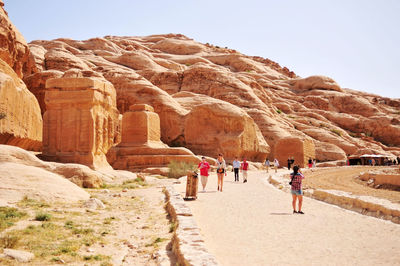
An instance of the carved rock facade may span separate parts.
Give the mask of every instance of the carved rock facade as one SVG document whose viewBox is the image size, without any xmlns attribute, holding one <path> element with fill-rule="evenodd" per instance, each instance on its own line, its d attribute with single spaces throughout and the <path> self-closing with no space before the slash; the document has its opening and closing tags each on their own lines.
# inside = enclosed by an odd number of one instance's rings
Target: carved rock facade
<svg viewBox="0 0 400 266">
<path fill-rule="evenodd" d="M 94 169 L 105 168 L 110 168 L 105 155 L 112 146 L 116 137 L 116 132 L 118 125 L 118 111 L 116 108 L 116 97 L 113 85 L 102 80 L 90 78 L 58 78 L 47 80 L 45 100 L 47 110 L 44 115 L 43 153 L 43 157 L 47 160 L 69 163 L 78 163 L 86 165 Z"/>
<path fill-rule="evenodd" d="M 132 105 L 127 112 L 123 115 L 122 124 L 122 141 L 117 146 L 112 148 L 107 155 L 108 160 L 114 169 L 123 169 L 132 171 L 150 167 L 162 167 L 167 165 L 172 161 L 182 161 L 190 163 L 198 163 L 200 160 L 189 150 L 185 148 L 173 148 L 169 147 L 160 140 L 160 119 L 158 115 L 151 106 L 142 104 Z"/>
</svg>

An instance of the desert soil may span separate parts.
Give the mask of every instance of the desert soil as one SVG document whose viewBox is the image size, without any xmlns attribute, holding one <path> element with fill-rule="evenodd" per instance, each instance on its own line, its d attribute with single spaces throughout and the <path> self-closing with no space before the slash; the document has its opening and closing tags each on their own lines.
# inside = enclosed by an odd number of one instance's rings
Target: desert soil
<svg viewBox="0 0 400 266">
<path fill-rule="evenodd" d="M 68 253 L 57 255 L 40 256 L 40 251 L 36 255 L 32 265 L 58 265 L 62 262 L 71 265 L 122 265 L 161 265 L 175 265 L 175 260 L 170 250 L 172 234 L 171 229 L 171 224 L 164 206 L 165 200 L 163 189 L 165 182 L 169 184 L 170 180 L 160 180 L 153 178 L 147 186 L 136 188 L 129 188 L 129 185 L 137 185 L 132 183 L 124 187 L 120 185 L 110 187 L 106 189 L 87 189 L 91 196 L 101 200 L 107 208 L 92 210 L 82 207 L 83 203 L 70 204 L 51 202 L 40 208 L 29 206 L 18 206 L 20 210 L 27 212 L 28 216 L 11 227 L 0 233 L 0 237 L 26 228 L 30 226 L 39 226 L 44 223 L 53 223 L 65 228 L 68 220 L 74 228 L 81 228 L 83 233 L 73 235 L 67 240 L 76 241 L 86 237 L 83 230 L 93 230 L 92 236 L 94 243 L 87 246 L 83 244 L 79 250 L 72 256 Z M 34 221 L 35 214 L 39 211 L 50 214 L 52 218 L 47 222 Z M 20 232 L 21 241 L 13 248 L 34 252 L 29 246 L 24 245 L 24 233 Z M 0 265 L 17 265 L 15 261 L 5 258 L 0 258 Z M 39 243 L 39 238 L 32 243 Z M 99 261 L 92 258 L 100 258 Z"/>
<path fill-rule="evenodd" d="M 400 265 L 400 259 L 397 251 L 400 244 L 400 225 L 353 212 L 309 198 L 305 198 L 303 204 L 304 215 L 298 214 L 292 214 L 291 195 L 276 188 L 267 182 L 267 173 L 260 171 L 249 172 L 249 183 L 234 183 L 233 173 L 229 173 L 225 179 L 223 192 L 217 192 L 216 187 L 217 182 L 215 174 L 210 175 L 206 193 L 199 193 L 197 200 L 187 202 L 192 211 L 204 238 L 206 245 L 211 253 L 215 255 L 221 265 L 376 265 Z M 175 187 L 184 195 L 185 187 L 185 181 Z M 326 177 L 327 185 L 332 178 Z M 335 189 L 342 182 L 338 180 Z M 344 173 L 338 172 L 338 177 Z"/>
<path fill-rule="evenodd" d="M 357 178 L 360 173 L 370 171 L 381 171 L 384 169 L 390 169 L 387 167 L 368 167 L 359 166 L 355 167 L 345 167 L 323 168 L 319 169 L 315 173 L 308 170 L 303 171 L 307 177 L 304 182 L 304 188 L 316 188 L 338 190 L 352 193 L 356 195 L 367 195 L 376 197 L 386 199 L 394 203 L 400 203 L 400 191 L 389 190 L 385 189 L 378 189 L 367 186 L 365 182 Z"/>
</svg>

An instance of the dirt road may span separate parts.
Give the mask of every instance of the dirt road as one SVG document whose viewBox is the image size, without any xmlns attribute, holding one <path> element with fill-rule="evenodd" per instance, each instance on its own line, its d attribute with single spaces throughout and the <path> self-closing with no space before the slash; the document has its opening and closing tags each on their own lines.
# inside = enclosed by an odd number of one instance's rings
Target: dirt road
<svg viewBox="0 0 400 266">
<path fill-rule="evenodd" d="M 400 226 L 392 223 L 352 212 L 308 198 L 304 199 L 304 209 L 305 215 L 292 214 L 291 195 L 281 191 L 267 183 L 265 172 L 249 172 L 249 183 L 235 183 L 232 172 L 225 179 L 224 192 L 217 192 L 216 186 L 217 182 L 215 174 L 210 176 L 206 193 L 199 193 L 197 201 L 187 202 L 192 211 L 204 237 L 206 246 L 222 265 L 378 265 L 400 265 L 400 258 L 397 251 L 400 244 Z M 185 182 L 175 188 L 183 193 L 185 189 Z"/>
</svg>

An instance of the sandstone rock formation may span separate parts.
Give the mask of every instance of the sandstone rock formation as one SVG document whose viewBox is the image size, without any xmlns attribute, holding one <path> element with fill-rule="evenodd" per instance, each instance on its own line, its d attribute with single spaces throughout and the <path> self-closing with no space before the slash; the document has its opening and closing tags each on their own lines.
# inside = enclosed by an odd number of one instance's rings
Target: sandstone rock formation
<svg viewBox="0 0 400 266">
<path fill-rule="evenodd" d="M 95 169 L 105 168 L 110 167 L 106 159 L 105 155 L 112 146 L 116 137 L 116 130 L 118 123 L 118 111 L 116 108 L 116 99 L 114 87 L 108 82 L 91 78 L 60 78 L 47 80 L 45 101 L 47 109 L 44 115 L 43 156 L 46 160 L 83 164 Z"/>
<path fill-rule="evenodd" d="M 275 150 L 274 154 L 280 163 L 281 166 L 285 166 L 288 159 L 293 159 L 295 160 L 294 164 L 304 168 L 307 164 L 309 159 L 315 159 L 316 149 L 313 141 L 309 139 L 291 138 L 286 138 L 279 140 L 275 146 Z"/>
<path fill-rule="evenodd" d="M 42 139 L 42 119 L 38 102 L 34 95 L 28 90 L 23 82 L 16 74 L 4 61 L 0 59 L 0 143 L 18 146 L 25 149 L 38 151 L 41 149 Z"/>
<path fill-rule="evenodd" d="M 87 187 L 95 187 L 103 182 L 97 174 L 89 168 L 82 165 L 76 165 L 52 163 L 43 162 L 36 157 L 31 153 L 20 148 L 8 145 L 0 145 L 0 206 L 16 203 L 25 197 L 48 201 L 63 201 L 72 202 L 82 200 L 86 200 L 91 196 L 75 184 L 69 181 L 65 178 L 64 173 L 68 174 L 71 173 L 70 169 L 76 173 L 74 180 L 81 178 L 81 183 L 86 182 Z M 74 170 L 79 168 L 80 173 Z M 90 181 L 89 176 L 92 178 Z"/>
<path fill-rule="evenodd" d="M 79 164 L 73 164 L 71 163 L 65 164 L 53 162 L 46 162 L 41 160 L 32 154 L 20 148 L 8 145 L 0 145 L 0 163 L 12 163 L 31 167 L 40 168 L 44 170 L 61 176 L 81 187 L 88 188 L 99 188 L 103 183 L 103 181 L 109 181 L 119 174 L 111 172 L 109 173 L 104 172 L 104 173 L 95 171 L 86 166 Z"/>
<path fill-rule="evenodd" d="M 58 39 L 51 41 L 34 41 L 29 44 L 36 68 L 41 72 L 24 77 L 30 90 L 37 95 L 43 94 L 43 82 L 48 76 L 72 73 L 86 77 L 96 75 L 109 81 L 114 85 L 117 95 L 117 107 L 121 113 L 125 113 L 132 104 L 151 104 L 160 117 L 161 140 L 172 147 L 182 145 L 204 155 L 216 156 L 213 146 L 230 155 L 248 156 L 253 160 L 259 160 L 268 154 L 269 159 L 273 159 L 276 145 L 281 139 L 294 137 L 314 140 L 317 161 L 344 160 L 347 154 L 360 154 L 367 150 L 373 153 L 399 155 L 400 151 L 400 100 L 386 98 L 342 88 L 331 78 L 320 76 L 300 78 L 292 72 L 265 58 L 246 56 L 234 50 L 196 42 L 180 34 L 168 34 L 143 37 L 121 37 L 109 36 L 81 41 L 66 39 Z M 226 116 L 226 119 L 217 119 L 221 111 L 218 106 L 225 108 L 234 105 L 241 110 L 239 116 Z M 214 118 L 200 123 L 193 123 L 201 117 L 201 113 L 210 115 Z M 211 132 L 216 137 L 196 137 L 197 132 Z M 247 117 L 241 124 L 233 124 L 235 117 Z M 238 140 L 225 142 L 229 139 L 232 140 L 239 135 Z M 196 103 L 202 100 L 203 108 Z M 192 93 L 182 97 L 183 92 Z M 238 146 L 236 150 L 226 147 Z M 255 122 L 254 127 L 249 117 Z M 225 120 L 222 127 L 220 120 Z M 210 146 L 204 145 L 209 142 Z"/>
<path fill-rule="evenodd" d="M 7 63 L 15 72 L 19 78 L 23 78 L 24 73 L 27 74 L 31 74 L 33 70 L 34 65 L 30 57 L 30 51 L 28 46 L 24 38 L 15 26 L 11 22 L 8 17 L 7 13 L 3 7 L 4 3 L 0 1 L 0 44 L 1 42 L 0 51 L 0 59 Z"/>
<path fill-rule="evenodd" d="M 3 7 L 3 2 L 0 2 L 0 102 L 0 143 L 19 146 L 26 149 L 37 150 L 41 150 L 42 128 L 42 119 L 40 113 L 40 109 L 36 99 L 29 91 L 21 80 L 24 74 L 29 75 L 35 68 L 30 57 L 29 47 L 23 37 L 10 21 L 7 13 Z"/>
<path fill-rule="evenodd" d="M 160 141 L 160 119 L 151 106 L 138 104 L 139 105 L 132 105 L 127 112 L 123 115 L 122 126 L 122 139 L 121 143 L 111 149 L 107 155 L 108 160 L 114 169 L 124 169 L 132 171 L 145 168 L 154 167 L 162 167 L 167 165 L 172 161 L 181 161 L 195 164 L 201 161 L 189 150 L 184 148 L 171 148 Z"/>
<path fill-rule="evenodd" d="M 228 161 L 232 160 L 236 157 L 257 161 L 261 161 L 269 154 L 270 150 L 269 146 L 265 141 L 258 127 L 252 118 L 246 112 L 232 104 L 203 95 L 186 92 L 181 92 L 174 95 L 174 98 L 184 107 L 191 111 L 185 116 L 184 129 L 184 137 L 179 144 L 188 148 L 198 154 L 206 154 L 215 158 L 221 152 Z"/>
</svg>

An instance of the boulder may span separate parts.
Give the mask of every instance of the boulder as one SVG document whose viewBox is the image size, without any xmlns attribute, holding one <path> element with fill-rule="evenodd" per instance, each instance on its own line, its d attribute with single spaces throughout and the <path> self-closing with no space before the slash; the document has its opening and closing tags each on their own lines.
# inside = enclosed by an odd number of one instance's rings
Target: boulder
<svg viewBox="0 0 400 266">
<path fill-rule="evenodd" d="M 13 249 L 4 249 L 3 252 L 5 255 L 14 259 L 19 262 L 25 263 L 29 262 L 34 258 L 34 254 L 26 251 L 17 250 Z"/>
<path fill-rule="evenodd" d="M 310 76 L 310 77 L 291 80 L 290 82 L 292 85 L 294 90 L 300 92 L 310 90 L 330 90 L 337 91 L 341 92 L 342 90 L 338 84 L 332 79 L 328 77 L 324 76 Z"/>
<path fill-rule="evenodd" d="M 89 199 L 90 195 L 75 184 L 69 181 L 61 175 L 55 172 L 63 173 L 68 166 L 61 167 L 61 170 L 59 164 L 43 162 L 31 153 L 20 148 L 7 145 L 0 145 L 0 183 L 2 184 L 0 188 L 0 202 L 16 203 L 25 197 L 48 201 L 59 201 L 74 202 Z M 82 172 L 91 171 L 86 167 L 88 169 L 82 169 Z"/>
</svg>

